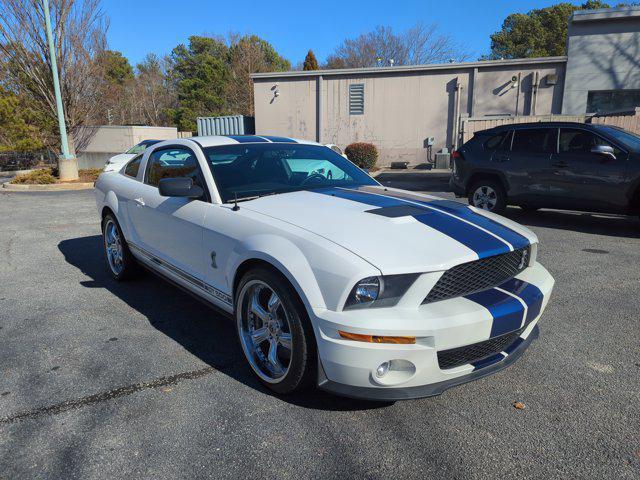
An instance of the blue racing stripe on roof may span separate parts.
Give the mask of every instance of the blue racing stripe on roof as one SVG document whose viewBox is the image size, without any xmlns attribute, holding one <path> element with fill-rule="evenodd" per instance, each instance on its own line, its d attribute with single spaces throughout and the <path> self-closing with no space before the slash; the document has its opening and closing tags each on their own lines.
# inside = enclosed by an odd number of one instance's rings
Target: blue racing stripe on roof
<svg viewBox="0 0 640 480">
<path fill-rule="evenodd" d="M 299 143 L 294 140 L 290 138 L 277 136 L 260 135 L 260 137 L 270 140 L 271 142 L 282 143 Z"/>
<path fill-rule="evenodd" d="M 268 143 L 268 140 L 265 139 L 258 136 L 252 135 L 228 135 L 225 137 L 235 140 L 240 143 Z"/>
<path fill-rule="evenodd" d="M 423 214 L 411 215 L 418 221 L 452 238 L 466 246 L 475 252 L 480 259 L 509 252 L 509 247 L 503 242 L 491 235 L 449 215 L 437 211 L 425 208 Z M 364 191 L 336 188 L 326 188 L 312 191 L 378 207 L 391 207 L 409 205 L 406 201 L 399 198 L 369 193 Z"/>
<path fill-rule="evenodd" d="M 518 299 L 496 289 L 490 289 L 483 291 L 466 295 L 465 298 L 481 305 L 487 309 L 493 317 L 490 338 L 508 333 L 519 329 L 522 323 L 524 312 L 524 308 Z"/>
</svg>

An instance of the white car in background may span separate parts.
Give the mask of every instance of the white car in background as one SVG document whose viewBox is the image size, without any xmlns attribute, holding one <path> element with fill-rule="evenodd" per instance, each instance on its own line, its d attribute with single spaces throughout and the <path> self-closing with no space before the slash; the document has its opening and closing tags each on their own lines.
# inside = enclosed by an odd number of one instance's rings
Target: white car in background
<svg viewBox="0 0 640 480">
<path fill-rule="evenodd" d="M 145 140 L 135 145 L 125 152 L 114 156 L 109 159 L 105 164 L 104 171 L 114 171 L 118 170 L 125 164 L 133 158 L 138 154 L 143 152 L 146 148 L 150 146 L 160 142 L 162 140 Z"/>
<path fill-rule="evenodd" d="M 330 148 L 311 142 L 268 136 L 222 136 L 162 141 L 142 152 L 117 173 L 99 176 L 95 190 L 108 268 L 118 282 L 135 274 L 140 263 L 234 317 L 240 345 L 250 368 L 263 383 L 278 393 L 288 394 L 313 384 L 340 395 L 386 401 L 435 395 L 452 386 L 485 376 L 512 364 L 538 335 L 538 322 L 551 293 L 555 280 L 537 261 L 538 239 L 531 231 L 507 219 L 451 200 L 384 187 Z"/>
</svg>

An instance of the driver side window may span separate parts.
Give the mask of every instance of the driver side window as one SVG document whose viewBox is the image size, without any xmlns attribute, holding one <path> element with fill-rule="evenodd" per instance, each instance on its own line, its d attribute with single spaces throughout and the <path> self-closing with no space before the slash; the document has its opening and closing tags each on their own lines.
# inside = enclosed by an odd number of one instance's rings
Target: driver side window
<svg viewBox="0 0 640 480">
<path fill-rule="evenodd" d="M 192 151 L 187 148 L 168 148 L 154 151 L 150 156 L 148 162 L 145 179 L 145 183 L 152 186 L 158 186 L 160 180 L 164 178 L 173 178 L 184 177 L 191 178 L 194 184 L 204 188 L 197 159 Z"/>
</svg>

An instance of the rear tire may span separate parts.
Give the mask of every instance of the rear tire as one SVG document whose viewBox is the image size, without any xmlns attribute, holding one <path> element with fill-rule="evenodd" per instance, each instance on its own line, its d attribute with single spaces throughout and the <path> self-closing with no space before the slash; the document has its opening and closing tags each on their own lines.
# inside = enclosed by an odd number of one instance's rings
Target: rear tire
<svg viewBox="0 0 640 480">
<path fill-rule="evenodd" d="M 291 394 L 313 385 L 317 374 L 317 366 L 315 337 L 305 308 L 294 289 L 284 277 L 268 268 L 258 267 L 246 273 L 239 283 L 235 300 L 236 310 L 236 323 L 240 344 L 246 359 L 254 373 L 265 386 L 280 394 Z"/>
<path fill-rule="evenodd" d="M 117 281 L 122 281 L 133 278 L 139 274 L 140 267 L 131 253 L 125 239 L 121 229 L 114 215 L 110 213 L 104 216 L 102 223 L 103 245 L 106 261 L 113 278 Z"/>
<path fill-rule="evenodd" d="M 506 208 L 506 194 L 503 187 L 498 181 L 490 179 L 475 181 L 469 190 L 468 199 L 469 204 L 477 208 L 486 210 L 495 213 L 500 214 L 504 212 Z"/>
</svg>

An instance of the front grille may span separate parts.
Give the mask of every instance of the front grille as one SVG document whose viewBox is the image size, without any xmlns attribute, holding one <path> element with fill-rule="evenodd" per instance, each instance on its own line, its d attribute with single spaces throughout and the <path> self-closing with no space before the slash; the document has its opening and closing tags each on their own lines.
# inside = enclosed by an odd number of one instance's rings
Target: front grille
<svg viewBox="0 0 640 480">
<path fill-rule="evenodd" d="M 432 289 L 422 303 L 425 304 L 466 295 L 497 286 L 516 275 L 528 265 L 529 259 L 530 247 L 526 246 L 511 252 L 458 265 L 445 272 Z"/>
<path fill-rule="evenodd" d="M 440 351 L 437 353 L 439 365 L 441 369 L 448 369 L 484 359 L 503 351 L 517 339 L 524 329 L 524 328 L 481 342 L 474 344 L 447 350 Z"/>
</svg>

